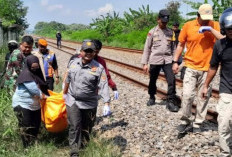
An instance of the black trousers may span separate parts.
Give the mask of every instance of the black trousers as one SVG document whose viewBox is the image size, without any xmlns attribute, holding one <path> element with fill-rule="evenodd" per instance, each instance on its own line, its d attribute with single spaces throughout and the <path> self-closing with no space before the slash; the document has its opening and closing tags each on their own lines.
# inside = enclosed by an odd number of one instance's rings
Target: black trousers
<svg viewBox="0 0 232 157">
<path fill-rule="evenodd" d="M 96 116 L 97 108 L 91 109 L 79 109 L 77 105 L 75 104 L 73 104 L 70 108 L 67 104 L 66 107 L 67 112 L 69 127 L 69 144 L 71 148 L 71 154 L 76 153 L 78 153 L 79 149 L 85 146 L 86 144 L 90 139 L 89 135 L 90 135 L 91 132 L 94 125 L 95 119 L 96 121 Z"/>
<path fill-rule="evenodd" d="M 168 85 L 168 98 L 174 98 L 176 93 L 176 87 L 175 76 L 172 70 L 172 63 L 168 64 L 160 65 L 150 65 L 150 72 L 149 70 L 150 76 L 150 80 L 148 89 L 148 93 L 152 98 L 156 93 L 157 89 L 156 82 L 160 72 L 161 68 L 163 69 Z"/>
<path fill-rule="evenodd" d="M 23 142 L 23 146 L 26 147 L 27 147 L 34 142 L 36 138 L 39 131 L 40 126 L 41 122 L 41 110 L 32 111 L 28 109 L 23 108 L 20 106 L 16 106 L 14 109 L 15 114 L 18 120 L 18 125 L 20 129 L 20 134 Z"/>
<path fill-rule="evenodd" d="M 61 40 L 57 40 L 57 47 L 59 48 L 60 47 L 61 49 Z"/>
<path fill-rule="evenodd" d="M 54 87 L 54 78 L 52 77 L 46 77 L 46 82 L 48 86 L 48 89 L 53 91 Z"/>
</svg>

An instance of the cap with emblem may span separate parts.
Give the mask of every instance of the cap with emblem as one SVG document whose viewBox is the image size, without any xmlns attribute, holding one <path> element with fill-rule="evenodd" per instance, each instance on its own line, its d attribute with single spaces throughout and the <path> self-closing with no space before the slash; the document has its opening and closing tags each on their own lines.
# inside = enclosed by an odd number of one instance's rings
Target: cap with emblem
<svg viewBox="0 0 232 157">
<path fill-rule="evenodd" d="M 209 4 L 203 4 L 199 7 L 198 12 L 199 13 L 202 20 L 213 20 L 213 15 L 212 6 Z"/>
<path fill-rule="evenodd" d="M 81 48 L 81 50 L 85 51 L 86 50 L 90 49 L 91 50 L 96 51 L 96 47 L 94 43 L 95 42 L 89 41 L 83 41 Z"/>
<path fill-rule="evenodd" d="M 162 22 L 168 22 L 169 20 L 170 12 L 168 10 L 164 9 L 163 9 L 159 11 L 159 18 L 160 18 Z"/>
</svg>

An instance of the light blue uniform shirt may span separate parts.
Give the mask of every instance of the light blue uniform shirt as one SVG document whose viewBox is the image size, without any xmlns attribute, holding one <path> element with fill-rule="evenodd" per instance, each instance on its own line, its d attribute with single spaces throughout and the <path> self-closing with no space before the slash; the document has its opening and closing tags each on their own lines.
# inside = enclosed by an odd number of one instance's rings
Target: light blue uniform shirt
<svg viewBox="0 0 232 157">
<path fill-rule="evenodd" d="M 66 105 L 70 106 L 70 107 L 74 104 L 75 104 L 81 109 L 92 109 L 97 107 L 98 103 L 98 93 L 103 98 L 105 103 L 110 101 L 109 89 L 108 84 L 107 78 L 104 67 L 100 64 L 97 61 L 93 60 L 89 63 L 85 65 L 82 64 L 82 58 L 76 58 L 69 63 L 68 68 L 69 68 L 68 72 L 68 76 L 66 80 L 66 83 L 70 83 L 67 95 L 66 101 Z"/>
<path fill-rule="evenodd" d="M 18 85 L 15 92 L 13 96 L 12 104 L 13 108 L 19 105 L 20 106 L 23 108 L 28 109 L 33 111 L 38 110 L 41 108 L 39 101 L 39 98 L 35 98 L 35 96 L 39 96 L 40 98 L 41 92 L 39 88 L 38 88 L 36 83 L 34 81 L 32 82 L 27 82 L 19 84 Z"/>
</svg>

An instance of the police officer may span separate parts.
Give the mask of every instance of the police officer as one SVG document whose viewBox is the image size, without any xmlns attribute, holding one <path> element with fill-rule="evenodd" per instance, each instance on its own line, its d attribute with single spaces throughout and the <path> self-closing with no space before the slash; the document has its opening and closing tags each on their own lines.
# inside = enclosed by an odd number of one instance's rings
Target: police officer
<svg viewBox="0 0 232 157">
<path fill-rule="evenodd" d="M 68 67 L 68 76 L 67 76 L 64 88 L 64 99 L 65 99 L 68 118 L 69 128 L 69 144 L 71 148 L 70 156 L 78 156 L 79 149 L 85 145 L 89 140 L 89 134 L 90 134 L 96 118 L 96 114 L 98 103 L 98 94 L 102 96 L 105 102 L 104 111 L 107 115 L 111 114 L 109 105 L 110 99 L 108 83 L 106 74 L 103 66 L 99 63 L 93 60 L 96 53 L 96 48 L 95 44 L 91 41 L 83 41 L 81 49 L 81 56 L 83 56 L 79 58 L 77 57 L 70 61 Z"/>
<path fill-rule="evenodd" d="M 231 157 L 232 153 L 232 125 L 231 120 L 232 122 L 232 83 L 231 85 L 232 79 L 232 52 L 231 54 L 232 48 L 232 7 L 223 12 L 220 18 L 220 24 L 221 34 L 226 35 L 226 38 L 221 39 L 217 41 L 214 46 L 213 53 L 210 63 L 210 67 L 202 90 L 202 95 L 206 100 L 209 87 L 210 87 L 210 83 L 218 70 L 219 64 L 221 65 L 220 79 L 219 94 L 220 98 L 216 107 L 218 114 L 218 123 L 219 141 L 221 150 L 220 157 Z"/>
<path fill-rule="evenodd" d="M 155 104 L 155 96 L 157 88 L 156 86 L 156 82 L 161 69 L 163 69 L 164 72 L 168 83 L 168 100 L 167 107 L 170 111 L 177 112 L 179 109 L 179 107 L 175 105 L 175 97 L 176 92 L 175 81 L 175 77 L 172 71 L 172 66 L 173 48 L 173 42 L 172 40 L 173 36 L 173 32 L 171 29 L 167 28 L 167 22 L 168 24 L 170 14 L 168 10 L 164 9 L 160 11 L 158 17 L 158 25 L 149 31 L 144 48 L 144 50 L 141 63 L 143 64 L 143 69 L 147 74 L 148 70 L 150 74 L 150 80 L 148 90 L 148 94 L 150 95 L 150 99 L 148 100 L 147 105 L 150 106 Z M 149 69 L 148 64 L 150 64 L 150 68 Z"/>
</svg>

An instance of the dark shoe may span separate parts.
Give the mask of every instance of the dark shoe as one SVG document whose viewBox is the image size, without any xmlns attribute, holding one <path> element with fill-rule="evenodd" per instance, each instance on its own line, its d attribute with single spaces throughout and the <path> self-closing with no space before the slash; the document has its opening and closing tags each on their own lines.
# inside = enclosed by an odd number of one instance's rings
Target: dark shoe
<svg viewBox="0 0 232 157">
<path fill-rule="evenodd" d="M 155 105 L 155 99 L 150 98 L 147 103 L 147 106 L 150 106 Z"/>
<path fill-rule="evenodd" d="M 193 133 L 200 133 L 206 131 L 205 129 L 200 126 L 199 128 L 197 127 L 193 127 Z"/>
<path fill-rule="evenodd" d="M 179 111 L 179 107 L 174 104 L 172 100 L 168 100 L 166 107 L 169 111 L 174 112 L 178 112 Z"/>
<path fill-rule="evenodd" d="M 178 126 L 177 127 L 178 132 L 184 134 L 185 133 L 192 132 L 193 128 L 191 124 L 181 124 Z"/>
<path fill-rule="evenodd" d="M 180 97 L 175 95 L 174 102 L 173 103 L 180 108 L 181 108 L 181 101 Z"/>
<path fill-rule="evenodd" d="M 193 127 L 193 133 L 198 133 L 202 132 L 200 128 L 197 128 Z"/>
<path fill-rule="evenodd" d="M 177 138 L 177 139 L 181 139 L 182 138 L 186 135 L 187 135 L 187 132 L 183 132 L 185 133 L 178 133 Z"/>
</svg>

